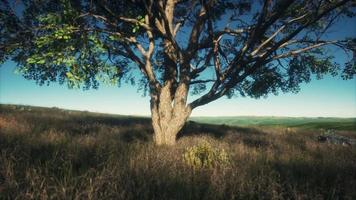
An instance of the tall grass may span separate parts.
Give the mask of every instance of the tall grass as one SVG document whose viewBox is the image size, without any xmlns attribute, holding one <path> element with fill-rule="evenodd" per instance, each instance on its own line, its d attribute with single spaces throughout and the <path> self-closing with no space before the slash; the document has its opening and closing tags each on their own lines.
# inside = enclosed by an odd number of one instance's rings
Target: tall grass
<svg viewBox="0 0 356 200">
<path fill-rule="evenodd" d="M 157 147 L 153 145 L 149 118 L 136 118 L 52 109 L 6 106 L 0 108 L 0 199 L 356 199 L 356 148 L 315 142 L 320 130 L 291 129 L 270 127 L 266 128 L 244 128 L 193 123 L 188 124 L 180 135 L 177 145 L 173 147 Z M 215 167 L 195 169 L 185 162 L 184 155 L 190 147 L 207 143 L 213 148 L 224 149 L 229 159 L 229 164 Z M 339 134 L 355 137 L 355 131 L 340 131 Z"/>
</svg>

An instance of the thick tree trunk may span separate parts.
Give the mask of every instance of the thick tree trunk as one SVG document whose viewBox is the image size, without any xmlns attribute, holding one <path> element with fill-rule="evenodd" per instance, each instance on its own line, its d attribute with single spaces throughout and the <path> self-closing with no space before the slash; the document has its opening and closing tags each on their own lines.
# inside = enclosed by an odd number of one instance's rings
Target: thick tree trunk
<svg viewBox="0 0 356 200">
<path fill-rule="evenodd" d="M 165 124 L 167 120 L 168 119 L 153 119 L 152 117 L 152 123 L 154 130 L 154 141 L 156 145 L 174 145 L 176 142 L 176 137 L 178 133 L 183 127 L 187 119 L 187 117 L 183 116 L 179 119 L 179 123 L 170 123 L 166 125 Z"/>
<path fill-rule="evenodd" d="M 173 99 L 171 93 L 171 84 L 169 83 L 161 89 L 159 94 L 155 95 L 151 94 L 151 110 L 152 124 L 154 131 L 154 140 L 155 144 L 160 145 L 174 145 L 176 142 L 176 137 L 178 133 L 183 127 L 191 113 L 191 108 L 186 105 L 187 87 L 180 85 L 177 89 Z"/>
</svg>

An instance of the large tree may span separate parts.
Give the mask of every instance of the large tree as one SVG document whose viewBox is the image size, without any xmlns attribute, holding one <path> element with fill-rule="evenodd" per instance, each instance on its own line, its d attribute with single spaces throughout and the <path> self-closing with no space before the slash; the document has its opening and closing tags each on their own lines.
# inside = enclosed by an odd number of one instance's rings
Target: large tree
<svg viewBox="0 0 356 200">
<path fill-rule="evenodd" d="M 332 38 L 335 34 L 326 35 L 329 29 L 340 20 L 355 16 L 355 3 L 349 0 L 268 0 L 262 1 L 234 0 L 63 0 L 0 0 L 0 62 L 11 59 L 18 64 L 18 70 L 28 79 L 34 79 L 40 84 L 56 81 L 66 84 L 70 87 L 97 88 L 100 82 L 109 82 L 120 85 L 122 80 L 139 82 L 140 88 L 149 92 L 155 144 L 175 144 L 177 134 L 183 126 L 194 108 L 201 106 L 224 96 L 248 96 L 256 98 L 272 93 L 285 92 L 298 92 L 300 83 L 310 81 L 313 76 L 320 78 L 325 74 L 340 75 L 346 79 L 355 77 L 355 38 Z M 347 63 L 335 63 L 330 52 L 338 47 L 350 57 Z M 188 102 L 189 91 L 194 95 L 203 94 L 192 101 Z M 342 27 L 344 32 L 353 27 L 350 23 L 350 27 Z"/>
</svg>

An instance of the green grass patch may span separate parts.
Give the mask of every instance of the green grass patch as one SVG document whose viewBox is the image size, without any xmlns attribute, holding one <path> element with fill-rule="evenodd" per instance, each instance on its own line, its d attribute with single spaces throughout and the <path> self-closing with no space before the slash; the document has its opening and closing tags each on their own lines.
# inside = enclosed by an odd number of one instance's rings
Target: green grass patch
<svg viewBox="0 0 356 200">
<path fill-rule="evenodd" d="M 355 131 L 356 129 L 356 118 L 325 118 L 321 117 L 317 118 L 297 117 L 266 117 L 239 116 L 235 117 L 193 117 L 189 120 L 201 123 L 214 124 L 221 125 L 223 124 L 231 126 L 271 126 L 292 127 L 310 129 L 329 129 Z"/>
</svg>

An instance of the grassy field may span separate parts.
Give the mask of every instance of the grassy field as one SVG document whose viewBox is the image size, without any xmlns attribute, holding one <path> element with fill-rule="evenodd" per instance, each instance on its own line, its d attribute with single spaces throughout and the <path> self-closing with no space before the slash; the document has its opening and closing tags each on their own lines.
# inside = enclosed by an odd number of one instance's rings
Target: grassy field
<svg viewBox="0 0 356 200">
<path fill-rule="evenodd" d="M 179 136 L 177 145 L 173 147 L 155 147 L 152 141 L 152 131 L 149 118 L 122 116 L 44 108 L 7 105 L 0 106 L 0 199 L 356 199 L 356 148 L 317 142 L 316 137 L 327 129 L 335 129 L 337 134 L 356 138 L 355 119 L 267 118 L 244 117 L 226 118 L 194 118 L 184 128 Z M 203 124 L 206 123 L 227 124 L 225 125 Z"/>
<path fill-rule="evenodd" d="M 223 124 L 231 126 L 268 126 L 277 127 L 275 126 L 284 127 L 289 127 L 309 129 L 324 129 L 345 130 L 356 131 L 356 118 L 324 118 L 318 117 L 320 118 L 295 117 L 264 117 L 242 116 L 236 117 L 195 117 L 191 118 L 191 121 L 199 122 L 200 123 L 215 124 L 219 125 Z"/>
</svg>

